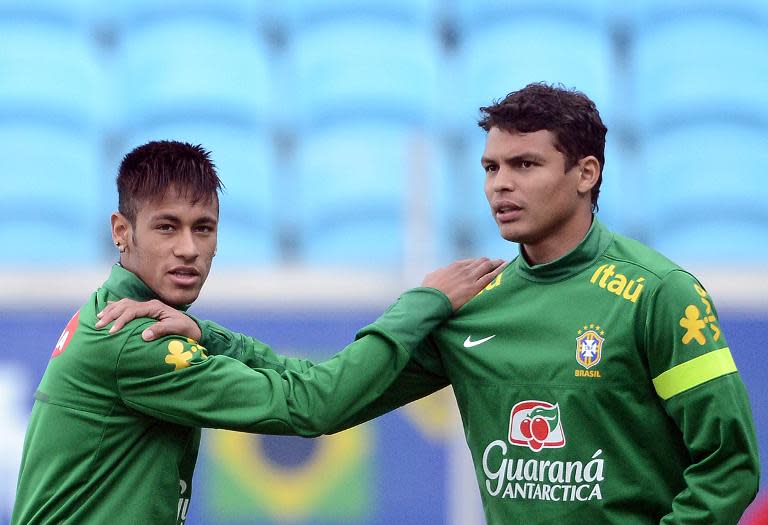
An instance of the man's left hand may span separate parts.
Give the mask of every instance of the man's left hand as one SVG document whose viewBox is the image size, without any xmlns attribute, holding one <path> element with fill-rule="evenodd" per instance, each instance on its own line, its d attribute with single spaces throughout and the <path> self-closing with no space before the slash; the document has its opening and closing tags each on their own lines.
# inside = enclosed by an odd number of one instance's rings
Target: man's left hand
<svg viewBox="0 0 768 525">
<path fill-rule="evenodd" d="M 114 334 L 124 327 L 127 323 L 136 318 L 146 317 L 155 319 L 159 321 L 142 332 L 142 338 L 147 342 L 168 335 L 182 335 L 198 341 L 202 335 L 198 324 L 191 318 L 182 312 L 167 305 L 158 300 L 152 300 L 144 302 L 139 302 L 126 298 L 115 302 L 109 303 L 107 307 L 97 314 L 98 320 L 95 326 L 99 330 L 113 321 L 115 322 L 108 332 Z"/>
</svg>

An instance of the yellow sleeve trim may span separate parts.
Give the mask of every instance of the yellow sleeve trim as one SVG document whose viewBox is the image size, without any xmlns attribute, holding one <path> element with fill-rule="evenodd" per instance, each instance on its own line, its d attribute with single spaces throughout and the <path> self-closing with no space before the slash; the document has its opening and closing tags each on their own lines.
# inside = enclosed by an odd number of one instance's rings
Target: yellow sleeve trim
<svg viewBox="0 0 768 525">
<path fill-rule="evenodd" d="M 715 378 L 737 371 L 735 363 L 728 347 L 707 353 L 684 363 L 678 365 L 662 373 L 653 380 L 654 387 L 658 395 L 665 400 Z"/>
</svg>

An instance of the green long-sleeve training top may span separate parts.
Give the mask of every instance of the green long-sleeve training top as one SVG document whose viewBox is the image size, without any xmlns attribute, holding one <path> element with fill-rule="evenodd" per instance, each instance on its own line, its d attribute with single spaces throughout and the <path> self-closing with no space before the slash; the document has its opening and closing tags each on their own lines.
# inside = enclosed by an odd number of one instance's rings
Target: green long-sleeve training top
<svg viewBox="0 0 768 525">
<path fill-rule="evenodd" d="M 430 335 L 394 384 L 376 401 L 348 421 L 345 426 L 359 423 L 451 384 L 459 406 L 488 525 L 524 524 L 531 525 L 583 523 L 629 525 L 736 524 L 747 505 L 755 498 L 759 480 L 759 455 L 748 397 L 732 357 L 711 296 L 692 275 L 647 246 L 613 233 L 596 219 L 581 245 L 556 261 L 532 267 L 521 254 L 482 293 L 465 305 Z"/>
<path fill-rule="evenodd" d="M 25 441 L 12 524 L 183 524 L 189 508 L 192 476 L 200 439 L 200 426 L 260 433 L 312 436 L 326 432 L 380 396 L 400 372 L 425 336 L 452 313 L 450 302 L 439 290 L 418 287 L 403 294 L 378 320 L 358 332 L 356 340 L 332 358 L 316 365 L 304 360 L 279 358 L 268 346 L 205 321 L 200 322 L 204 336 L 222 350 L 219 356 L 190 339 L 173 336 L 146 343 L 140 333 L 155 320 L 136 319 L 114 334 L 95 329 L 96 314 L 111 302 L 125 297 L 142 301 L 156 296 L 136 275 L 116 264 L 110 276 L 71 319 L 58 342 L 37 391 Z"/>
</svg>

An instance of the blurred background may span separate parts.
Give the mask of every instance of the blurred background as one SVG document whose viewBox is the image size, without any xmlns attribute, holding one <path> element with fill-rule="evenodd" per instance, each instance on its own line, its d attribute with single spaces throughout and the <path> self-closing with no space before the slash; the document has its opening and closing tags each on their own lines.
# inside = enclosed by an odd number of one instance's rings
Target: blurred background
<svg viewBox="0 0 768 525">
<path fill-rule="evenodd" d="M 457 258 L 482 255 L 513 259 L 518 247 L 500 239 L 483 196 L 480 162 L 485 134 L 477 127 L 478 109 L 536 80 L 580 89 L 596 102 L 609 129 L 599 216 L 611 229 L 645 242 L 697 274 L 718 304 L 720 321 L 751 396 L 764 466 L 768 466 L 768 407 L 763 350 L 768 320 L 768 4 L 765 0 L 648 0 L 629 3 L 592 0 L 286 0 L 279 2 L 234 0 L 0 0 L 0 363 L 0 523 L 9 519 L 26 422 L 34 391 L 62 329 L 73 312 L 106 277 L 117 256 L 110 239 L 109 216 L 117 205 L 114 177 L 123 154 L 151 139 L 179 139 L 209 148 L 224 183 L 218 251 L 211 277 L 192 313 L 261 338 L 283 353 L 323 360 L 342 347 L 404 289 L 418 284 L 427 271 Z M 206 431 L 196 476 L 189 525 L 263 523 L 482 524 L 478 490 L 450 390 L 436 395 L 340 435 L 311 440 Z M 768 523 L 757 502 L 742 523 Z"/>
</svg>

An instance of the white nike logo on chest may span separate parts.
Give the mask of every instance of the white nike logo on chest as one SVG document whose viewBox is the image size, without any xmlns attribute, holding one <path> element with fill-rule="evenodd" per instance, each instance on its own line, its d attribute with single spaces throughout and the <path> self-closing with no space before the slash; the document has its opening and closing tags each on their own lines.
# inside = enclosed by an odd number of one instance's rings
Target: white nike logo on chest
<svg viewBox="0 0 768 525">
<path fill-rule="evenodd" d="M 471 336 L 468 336 L 462 345 L 466 348 L 471 348 L 482 344 L 494 338 L 496 336 L 495 334 L 475 341 L 471 341 Z"/>
</svg>

